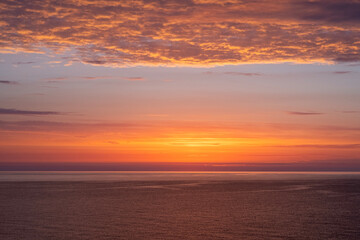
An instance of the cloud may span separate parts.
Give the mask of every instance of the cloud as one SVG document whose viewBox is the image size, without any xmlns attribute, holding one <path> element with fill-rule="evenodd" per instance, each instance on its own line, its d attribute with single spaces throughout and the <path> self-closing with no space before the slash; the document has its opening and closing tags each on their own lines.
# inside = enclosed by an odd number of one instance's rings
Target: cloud
<svg viewBox="0 0 360 240">
<path fill-rule="evenodd" d="M 333 72 L 333 74 L 347 74 L 353 72 L 351 71 L 337 71 Z"/>
<path fill-rule="evenodd" d="M 254 73 L 238 72 L 224 72 L 224 74 L 232 75 L 245 76 L 259 76 L 262 74 L 258 73 Z"/>
<path fill-rule="evenodd" d="M 360 111 L 352 110 L 354 111 L 342 111 L 342 113 L 349 114 L 353 114 L 360 113 Z"/>
<path fill-rule="evenodd" d="M 352 23 L 360 21 L 360 2 L 355 0 L 321 0 L 309 1 L 301 0 L 303 1 L 298 1 L 297 5 L 305 11 L 300 15 L 302 19 L 311 20 L 328 22 L 339 23 L 339 22 L 346 23 Z M 307 10 L 311 7 L 311 11 Z"/>
<path fill-rule="evenodd" d="M 0 115 L 58 115 L 63 113 L 51 111 L 34 111 L 24 110 L 12 109 L 0 108 Z"/>
<path fill-rule="evenodd" d="M 334 61 L 347 62 L 360 61 L 360 39 L 359 2 L 355 0 L 316 0 L 312 1 L 302 0 L 281 0 L 277 1 L 263 0 L 252 1 L 216 0 L 200 0 L 186 1 L 180 0 L 158 1 L 129 0 L 119 1 L 102 1 L 98 0 L 86 1 L 64 0 L 60 2 L 55 0 L 36 0 L 32 1 L 20 0 L 3 0 L 0 6 L 0 24 L 2 28 L 0 42 L 0 52 L 44 52 L 44 47 L 55 52 L 72 52 L 62 59 L 68 63 L 79 62 L 96 65 L 128 66 L 139 65 L 181 65 L 202 66 L 230 64 L 276 62 L 330 62 Z"/>
<path fill-rule="evenodd" d="M 119 132 L 137 135 L 139 133 L 139 137 L 144 137 L 148 133 L 156 133 L 156 136 L 171 137 L 176 133 L 180 138 L 189 137 L 185 133 L 194 133 L 193 137 L 210 138 L 225 137 L 247 139 L 277 137 L 281 138 L 288 137 L 292 138 L 298 134 L 310 133 L 311 136 L 324 136 L 328 137 L 329 133 L 341 135 L 351 133 L 352 135 L 360 133 L 360 127 L 350 127 L 331 125 L 316 125 L 312 126 L 301 124 L 260 123 L 216 122 L 188 121 L 174 121 L 164 119 L 164 120 L 133 121 L 129 122 L 96 122 L 92 123 L 86 122 L 71 122 L 49 121 L 0 121 L 0 130 L 11 131 L 55 132 L 65 133 L 66 132 L 73 134 L 79 132 L 89 134 L 96 132 L 106 133 L 104 132 L 114 133 Z"/>
<path fill-rule="evenodd" d="M 308 116 L 313 115 L 321 115 L 325 113 L 317 112 L 307 112 L 291 111 L 287 111 L 288 114 L 293 115 L 301 115 L 305 116 L 310 115 Z"/>
<path fill-rule="evenodd" d="M 224 74 L 228 75 L 243 76 L 259 76 L 264 75 L 260 73 L 244 72 L 219 72 L 207 71 L 203 73 L 206 74 Z"/>
<path fill-rule="evenodd" d="M 130 81 L 143 81 L 146 79 L 142 77 L 125 77 L 122 79 Z"/>
<path fill-rule="evenodd" d="M 50 82 L 66 81 L 69 80 L 90 80 L 107 79 L 113 79 L 120 78 L 122 77 L 106 76 L 75 76 L 71 77 L 62 77 L 46 78 L 42 79 L 42 80 Z"/>
<path fill-rule="evenodd" d="M 19 84 L 17 83 L 19 82 L 14 81 L 0 80 L 0 84 L 15 85 Z"/>
<path fill-rule="evenodd" d="M 29 61 L 25 62 L 20 61 L 18 62 L 14 62 L 13 64 L 17 65 L 21 65 L 32 64 L 36 62 Z"/>
<path fill-rule="evenodd" d="M 72 78 L 64 77 L 56 77 L 54 78 L 47 78 L 43 79 L 43 80 L 51 82 L 58 81 L 68 80 Z"/>
<path fill-rule="evenodd" d="M 59 64 L 63 62 L 61 61 L 50 61 L 46 62 L 46 64 Z"/>
<path fill-rule="evenodd" d="M 83 77 L 78 77 L 76 78 L 87 80 L 91 80 L 104 79 L 113 78 L 115 77 L 107 76 L 81 76 Z"/>
<path fill-rule="evenodd" d="M 69 133 L 80 132 L 98 131 L 102 132 L 118 130 L 131 129 L 142 129 L 150 126 L 146 124 L 124 123 L 84 123 L 68 122 L 46 121 L 0 121 L 0 129 L 8 131 L 22 131 L 45 132 L 71 132 Z"/>
</svg>

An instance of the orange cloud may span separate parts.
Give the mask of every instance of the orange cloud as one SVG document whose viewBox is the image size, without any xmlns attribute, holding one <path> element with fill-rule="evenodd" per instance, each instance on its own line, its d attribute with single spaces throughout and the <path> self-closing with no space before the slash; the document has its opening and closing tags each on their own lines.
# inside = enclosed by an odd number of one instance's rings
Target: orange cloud
<svg viewBox="0 0 360 240">
<path fill-rule="evenodd" d="M 79 1 L 71 0 L 58 1 L 52 0 L 36 0 L 32 1 L 20 0 L 0 2 L 0 25 L 1 29 L 0 52 L 43 52 L 44 47 L 59 53 L 69 49 L 73 52 L 66 61 L 70 62 L 79 61 L 90 64 L 122 66 L 137 65 L 214 65 L 262 62 L 305 62 L 360 61 L 360 45 L 359 2 L 355 0 L 338 1 L 334 0 L 285 0 L 273 1 L 269 0 L 249 1 L 189 0 L 149 1 L 135 0 L 115 1 L 83 0 Z"/>
</svg>

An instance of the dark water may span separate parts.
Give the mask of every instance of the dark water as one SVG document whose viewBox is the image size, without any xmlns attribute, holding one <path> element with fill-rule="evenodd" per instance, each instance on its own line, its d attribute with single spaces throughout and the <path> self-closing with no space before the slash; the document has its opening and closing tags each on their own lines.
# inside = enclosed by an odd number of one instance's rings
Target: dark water
<svg viewBox="0 0 360 240">
<path fill-rule="evenodd" d="M 116 177 L 101 174 L 91 177 L 94 173 L 88 174 L 70 173 L 54 175 L 54 173 L 33 174 L 21 173 L 0 173 L 0 240 L 17 239 L 67 239 L 242 239 L 360 239 L 360 179 L 358 175 L 284 174 L 252 175 L 231 173 L 222 175 L 209 173 L 204 175 L 199 173 L 183 174 L 135 173 L 123 173 Z"/>
</svg>

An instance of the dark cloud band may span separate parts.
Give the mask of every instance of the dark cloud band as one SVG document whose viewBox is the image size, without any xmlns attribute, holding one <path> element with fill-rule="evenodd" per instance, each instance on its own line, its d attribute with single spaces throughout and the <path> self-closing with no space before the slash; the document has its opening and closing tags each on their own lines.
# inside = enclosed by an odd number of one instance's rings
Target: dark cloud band
<svg viewBox="0 0 360 240">
<path fill-rule="evenodd" d="M 0 84 L 15 85 L 19 84 L 17 83 L 19 82 L 14 81 L 0 80 Z"/>
<path fill-rule="evenodd" d="M 12 109 L 0 108 L 0 115 L 58 115 L 62 113 L 50 111 L 32 111 L 24 110 Z"/>
</svg>

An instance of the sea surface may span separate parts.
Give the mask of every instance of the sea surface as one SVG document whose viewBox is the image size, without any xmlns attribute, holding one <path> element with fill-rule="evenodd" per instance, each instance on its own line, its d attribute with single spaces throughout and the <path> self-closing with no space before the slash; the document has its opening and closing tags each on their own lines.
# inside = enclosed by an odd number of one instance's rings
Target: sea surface
<svg viewBox="0 0 360 240">
<path fill-rule="evenodd" d="M 22 239 L 27 240 L 58 240 L 87 239 L 91 240 L 114 239 L 331 239 L 360 239 L 360 173 L 252 172 L 0 172 L 0 240 Z"/>
</svg>

